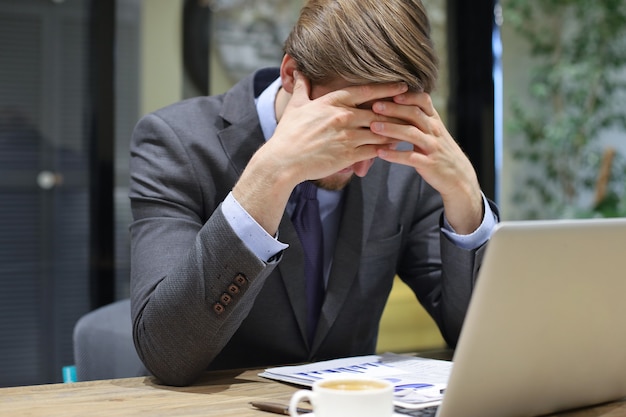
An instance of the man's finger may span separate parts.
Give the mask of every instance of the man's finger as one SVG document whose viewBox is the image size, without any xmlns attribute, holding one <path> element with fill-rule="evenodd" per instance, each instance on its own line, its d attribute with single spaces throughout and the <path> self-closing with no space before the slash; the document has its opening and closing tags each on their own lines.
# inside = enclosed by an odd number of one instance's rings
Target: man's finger
<svg viewBox="0 0 626 417">
<path fill-rule="evenodd" d="M 329 101 L 336 104 L 341 104 L 350 107 L 358 107 L 366 103 L 372 102 L 376 100 L 387 99 L 403 93 L 408 90 L 407 84 L 403 82 L 376 84 L 373 83 L 369 84 L 349 86 L 332 92 L 324 96 Z"/>
<path fill-rule="evenodd" d="M 415 105 L 421 108 L 424 113 L 431 117 L 437 115 L 437 113 L 431 98 L 430 94 L 422 92 L 413 92 L 399 95 L 394 97 L 393 99 L 396 103 L 406 105 Z"/>
</svg>

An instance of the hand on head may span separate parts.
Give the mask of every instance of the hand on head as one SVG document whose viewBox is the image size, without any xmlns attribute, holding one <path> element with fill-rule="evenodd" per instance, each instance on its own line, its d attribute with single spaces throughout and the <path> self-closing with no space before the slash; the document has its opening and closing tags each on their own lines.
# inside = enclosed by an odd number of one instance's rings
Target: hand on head
<svg viewBox="0 0 626 417">
<path fill-rule="evenodd" d="M 283 169 L 294 169 L 294 179 L 295 185 L 303 180 L 325 178 L 346 169 L 364 176 L 379 148 L 388 146 L 394 139 L 376 134 L 370 130 L 370 125 L 375 121 L 392 121 L 392 119 L 376 114 L 369 108 L 358 108 L 361 104 L 389 98 L 407 91 L 407 86 L 403 83 L 373 84 L 354 86 L 342 80 L 338 80 L 327 84 L 312 86 L 308 79 L 294 70 L 293 77 L 283 84 L 283 94 L 290 94 L 283 111 L 276 111 L 281 116 L 274 136 L 269 140 L 265 147 L 281 157 L 284 164 Z"/>
<path fill-rule="evenodd" d="M 407 123 L 402 124 L 379 121 L 374 122 L 371 127 L 372 131 L 381 135 L 411 144 L 413 149 L 405 150 L 397 150 L 392 147 L 378 149 L 377 156 L 387 161 L 414 167 L 423 178 L 442 195 L 447 217 L 453 227 L 460 233 L 466 230 L 474 231 L 482 218 L 482 199 L 476 173 L 470 161 L 449 133 L 433 105 L 430 95 L 423 92 L 408 92 L 394 97 L 392 102 L 376 102 L 371 109 L 379 115 L 400 119 Z"/>
</svg>

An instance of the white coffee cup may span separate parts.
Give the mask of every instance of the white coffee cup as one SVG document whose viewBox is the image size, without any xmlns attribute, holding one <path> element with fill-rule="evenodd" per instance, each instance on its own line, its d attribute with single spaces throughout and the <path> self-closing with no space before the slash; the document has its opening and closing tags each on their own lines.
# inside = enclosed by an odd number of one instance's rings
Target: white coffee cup
<svg viewBox="0 0 626 417">
<path fill-rule="evenodd" d="M 348 416 L 361 417 L 391 417 L 394 411 L 393 402 L 393 384 L 385 380 L 359 376 L 344 376 L 323 379 L 315 382 L 311 390 L 300 390 L 293 394 L 289 407 L 289 413 L 291 417 L 301 416 L 297 411 L 298 404 L 307 398 L 312 405 L 315 417 L 344 417 Z"/>
</svg>

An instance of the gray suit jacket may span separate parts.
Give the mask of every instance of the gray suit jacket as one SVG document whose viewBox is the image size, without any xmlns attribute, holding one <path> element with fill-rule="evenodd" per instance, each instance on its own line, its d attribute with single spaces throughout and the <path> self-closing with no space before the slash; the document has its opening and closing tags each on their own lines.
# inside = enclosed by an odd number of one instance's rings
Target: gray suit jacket
<svg viewBox="0 0 626 417">
<path fill-rule="evenodd" d="M 203 370 L 273 365 L 374 353 L 379 322 L 396 273 L 410 286 L 437 324 L 450 346 L 456 344 L 484 248 L 474 251 L 462 250 L 450 242 L 441 232 L 442 202 L 440 196 L 411 168 L 377 160 L 364 179 L 355 178 L 346 189 L 343 211 L 326 297 L 315 338 L 310 346 L 307 340 L 303 252 L 291 221 L 284 215 L 279 228 L 280 240 L 291 245 L 282 255 L 267 263 L 256 258 L 230 227 L 220 206 L 254 153 L 264 142 L 253 98 L 278 76 L 277 70 L 262 70 L 237 84 L 223 96 L 188 99 L 145 116 L 136 126 L 131 147 L 131 201 L 134 220 L 131 226 L 132 258 L 131 294 L 134 341 L 139 354 L 148 369 L 166 384 L 183 385 L 191 383 Z"/>
</svg>

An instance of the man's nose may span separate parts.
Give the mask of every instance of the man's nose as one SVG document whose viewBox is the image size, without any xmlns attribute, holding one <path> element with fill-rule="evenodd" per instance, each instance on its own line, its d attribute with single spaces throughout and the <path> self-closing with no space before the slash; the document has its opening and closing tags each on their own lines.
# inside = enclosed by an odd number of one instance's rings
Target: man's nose
<svg viewBox="0 0 626 417">
<path fill-rule="evenodd" d="M 374 161 L 374 159 L 371 159 L 363 161 L 353 164 L 353 168 L 355 175 L 359 176 L 360 177 L 364 177 L 367 173 L 372 165 Z"/>
</svg>

